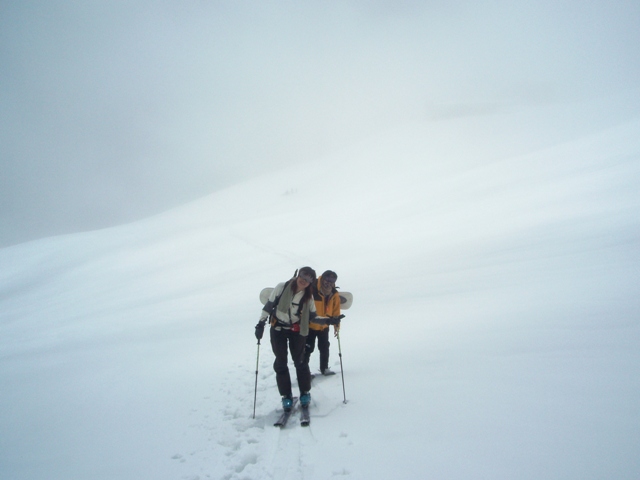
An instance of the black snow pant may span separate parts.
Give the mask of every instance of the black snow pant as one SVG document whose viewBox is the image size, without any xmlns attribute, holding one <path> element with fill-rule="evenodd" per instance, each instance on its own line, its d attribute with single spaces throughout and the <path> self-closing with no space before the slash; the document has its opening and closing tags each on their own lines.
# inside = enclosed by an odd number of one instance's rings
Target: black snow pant
<svg viewBox="0 0 640 480">
<path fill-rule="evenodd" d="M 320 370 L 323 374 L 328 367 L 329 361 L 329 346 L 330 348 L 329 333 L 330 329 L 328 328 L 320 331 L 309 329 L 309 334 L 306 338 L 305 359 L 307 364 L 309 363 L 310 355 L 315 349 L 315 340 L 318 339 L 318 347 L 320 359 Z"/>
<path fill-rule="evenodd" d="M 288 367 L 288 351 L 290 351 L 296 370 L 296 374 L 299 388 L 301 394 L 311 391 L 311 378 L 308 364 L 305 360 L 305 337 L 298 332 L 282 329 L 277 331 L 275 327 L 271 327 L 270 334 L 272 349 L 276 358 L 273 365 L 276 376 L 277 385 L 280 395 L 285 396 L 292 396 L 292 388 L 290 375 Z"/>
</svg>

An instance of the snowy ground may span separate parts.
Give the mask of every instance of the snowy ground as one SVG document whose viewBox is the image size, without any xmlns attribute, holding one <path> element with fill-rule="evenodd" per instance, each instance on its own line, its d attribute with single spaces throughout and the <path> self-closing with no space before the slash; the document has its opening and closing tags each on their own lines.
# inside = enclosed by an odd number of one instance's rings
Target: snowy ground
<svg viewBox="0 0 640 480">
<path fill-rule="evenodd" d="M 249 181 L 144 221 L 111 229 L 40 240 L 0 250 L 0 477 L 4 480 L 139 479 L 492 479 L 639 479 L 640 473 L 640 116 L 635 99 L 621 104 L 566 105 L 412 125 L 334 155 Z M 268 345 L 260 350 L 256 418 L 252 419 L 257 346 L 252 332 L 260 312 L 259 289 L 284 280 L 302 265 L 338 271 L 340 286 L 356 298 L 343 323 L 341 342 L 347 403 L 343 403 L 341 375 L 316 378 L 312 388 L 312 426 L 303 429 L 293 420 L 285 431 L 273 428 L 279 402 Z M 340 372 L 336 341 L 332 343 L 332 367 Z"/>
</svg>

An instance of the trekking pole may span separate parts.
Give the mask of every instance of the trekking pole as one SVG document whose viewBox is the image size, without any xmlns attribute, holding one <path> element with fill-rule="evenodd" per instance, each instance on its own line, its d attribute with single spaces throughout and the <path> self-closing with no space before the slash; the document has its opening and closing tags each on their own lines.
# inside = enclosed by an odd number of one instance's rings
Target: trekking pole
<svg viewBox="0 0 640 480">
<path fill-rule="evenodd" d="M 342 354 L 341 350 L 340 339 L 339 330 L 336 336 L 338 340 L 339 352 L 339 353 L 342 381 L 343 391 L 343 395 L 344 399 L 343 403 L 346 404 L 347 402 L 345 390 L 344 374 L 342 358 Z"/>
<path fill-rule="evenodd" d="M 257 396 L 258 371 L 259 362 L 260 340 L 261 339 L 258 339 L 257 344 L 257 354 L 255 375 L 255 381 L 254 398 L 253 415 L 253 419 L 255 419 L 256 404 Z"/>
</svg>

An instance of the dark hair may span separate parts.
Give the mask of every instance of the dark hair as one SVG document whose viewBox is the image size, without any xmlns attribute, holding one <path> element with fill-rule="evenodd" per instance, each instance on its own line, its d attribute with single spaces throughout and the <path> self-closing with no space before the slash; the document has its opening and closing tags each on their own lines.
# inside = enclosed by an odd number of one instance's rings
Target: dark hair
<svg viewBox="0 0 640 480">
<path fill-rule="evenodd" d="M 334 271 L 330 270 L 326 270 L 326 271 L 322 273 L 321 277 L 324 278 L 330 277 L 335 278 L 336 281 L 338 277 L 338 276 Z"/>
</svg>

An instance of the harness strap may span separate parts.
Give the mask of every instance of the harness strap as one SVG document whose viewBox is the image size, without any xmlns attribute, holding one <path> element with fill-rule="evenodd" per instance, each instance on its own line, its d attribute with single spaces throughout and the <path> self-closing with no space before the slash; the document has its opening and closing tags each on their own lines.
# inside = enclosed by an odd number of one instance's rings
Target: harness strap
<svg viewBox="0 0 640 480">
<path fill-rule="evenodd" d="M 293 324 L 294 325 L 300 322 L 299 321 L 294 323 L 288 324 L 283 322 L 278 319 L 276 313 L 279 302 L 281 297 L 285 290 L 290 284 L 293 280 L 293 278 L 285 282 L 282 292 L 278 295 L 274 301 L 270 315 L 270 324 L 273 326 L 286 329 L 291 329 Z M 297 309 L 296 316 L 301 319 L 302 307 L 302 302 L 297 304 Z"/>
</svg>

